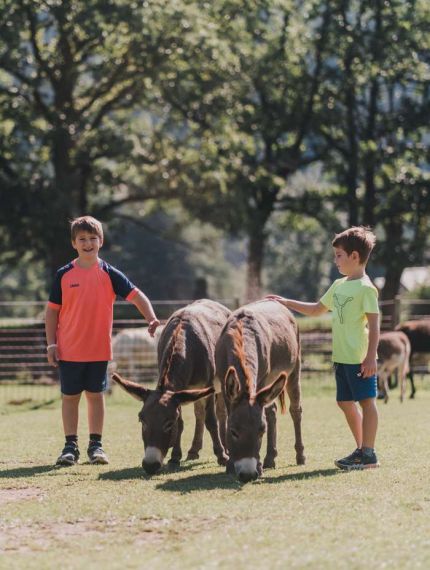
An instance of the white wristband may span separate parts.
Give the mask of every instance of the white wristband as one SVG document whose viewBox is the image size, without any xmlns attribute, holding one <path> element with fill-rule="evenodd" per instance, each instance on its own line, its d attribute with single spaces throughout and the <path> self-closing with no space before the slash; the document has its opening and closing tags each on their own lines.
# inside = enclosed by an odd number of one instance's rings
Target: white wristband
<svg viewBox="0 0 430 570">
<path fill-rule="evenodd" d="M 57 347 L 57 344 L 51 344 L 49 345 L 48 345 L 46 350 L 48 351 L 50 348 Z"/>
</svg>

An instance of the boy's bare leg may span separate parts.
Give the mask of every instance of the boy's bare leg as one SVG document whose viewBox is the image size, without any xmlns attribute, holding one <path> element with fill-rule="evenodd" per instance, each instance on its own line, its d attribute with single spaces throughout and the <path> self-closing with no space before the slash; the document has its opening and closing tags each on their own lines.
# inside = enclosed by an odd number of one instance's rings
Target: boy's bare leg
<svg viewBox="0 0 430 570">
<path fill-rule="evenodd" d="M 363 417 L 361 411 L 357 406 L 354 401 L 338 401 L 337 403 L 344 413 L 348 424 L 356 442 L 357 448 L 361 449 L 363 441 Z"/>
<path fill-rule="evenodd" d="M 73 435 L 77 435 L 78 426 L 79 410 L 79 404 L 81 396 L 81 393 L 74 395 L 62 395 L 62 417 L 65 436 Z"/>
<path fill-rule="evenodd" d="M 88 422 L 89 434 L 98 434 L 102 435 L 103 431 L 105 408 L 105 400 L 103 392 L 90 392 L 86 391 L 85 393 L 87 400 Z"/>
<path fill-rule="evenodd" d="M 360 401 L 360 405 L 362 409 L 363 413 L 362 431 L 363 435 L 363 447 L 374 449 L 378 423 L 378 412 L 375 398 L 370 398 L 365 400 Z"/>
</svg>

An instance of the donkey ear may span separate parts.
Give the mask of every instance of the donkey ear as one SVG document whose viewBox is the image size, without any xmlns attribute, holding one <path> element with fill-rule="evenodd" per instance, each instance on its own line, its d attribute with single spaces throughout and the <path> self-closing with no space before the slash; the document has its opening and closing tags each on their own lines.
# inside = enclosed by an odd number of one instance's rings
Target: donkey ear
<svg viewBox="0 0 430 570">
<path fill-rule="evenodd" d="M 180 405 L 182 405 L 196 401 L 209 396 L 215 393 L 215 389 L 212 387 L 207 387 L 209 388 L 190 390 L 184 390 L 172 393 L 172 398 Z"/>
<path fill-rule="evenodd" d="M 272 403 L 283 391 L 288 377 L 284 371 L 273 383 L 266 387 L 258 391 L 255 396 L 255 400 L 262 408 Z"/>
<path fill-rule="evenodd" d="M 225 384 L 225 395 L 227 400 L 231 403 L 238 400 L 240 396 L 241 391 L 240 382 L 236 371 L 234 367 L 230 366 L 226 374 L 224 382 Z"/>
<path fill-rule="evenodd" d="M 149 395 L 151 391 L 139 384 L 127 380 L 122 378 L 119 374 L 115 373 L 112 375 L 112 379 L 118 384 L 133 397 L 141 401 L 145 402 Z"/>
</svg>

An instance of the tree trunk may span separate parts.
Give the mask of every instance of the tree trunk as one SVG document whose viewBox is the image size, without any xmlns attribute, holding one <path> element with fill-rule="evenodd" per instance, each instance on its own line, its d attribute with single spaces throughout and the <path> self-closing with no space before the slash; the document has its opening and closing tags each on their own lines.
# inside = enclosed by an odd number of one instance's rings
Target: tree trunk
<svg viewBox="0 0 430 570">
<path fill-rule="evenodd" d="M 264 251 L 266 238 L 263 231 L 260 230 L 249 235 L 247 262 L 247 276 L 246 301 L 250 302 L 261 298 L 262 292 L 262 269 L 264 257 Z"/>
</svg>

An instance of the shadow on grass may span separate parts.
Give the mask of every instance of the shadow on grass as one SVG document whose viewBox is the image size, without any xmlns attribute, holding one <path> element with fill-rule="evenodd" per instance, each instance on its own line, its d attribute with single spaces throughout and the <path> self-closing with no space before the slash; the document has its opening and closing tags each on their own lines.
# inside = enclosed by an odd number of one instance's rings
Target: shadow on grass
<svg viewBox="0 0 430 570">
<path fill-rule="evenodd" d="M 217 473 L 193 475 L 188 477 L 175 480 L 169 480 L 157 485 L 155 489 L 164 491 L 175 492 L 182 494 L 187 494 L 196 491 L 222 489 L 230 489 L 237 490 L 241 488 L 242 484 L 232 476 L 225 473 L 224 471 L 220 473 Z"/>
<path fill-rule="evenodd" d="M 57 471 L 61 469 L 57 466 L 51 465 L 46 465 L 42 466 L 20 467 L 10 469 L 0 470 L 0 478 L 13 478 L 30 477 L 35 475 L 47 473 L 53 471 Z"/>
<path fill-rule="evenodd" d="M 333 476 L 342 472 L 338 469 L 334 468 L 329 469 L 322 469 L 318 470 L 295 473 L 290 473 L 277 476 L 276 475 L 270 476 L 264 475 L 264 477 L 258 481 L 262 484 L 268 484 L 277 483 L 285 481 L 298 481 L 310 479 L 318 477 L 324 477 Z M 269 471 L 264 472 L 268 473 Z"/>
<path fill-rule="evenodd" d="M 115 481 L 137 479 L 148 479 L 166 476 L 177 473 L 181 473 L 193 470 L 207 464 L 203 462 L 197 462 L 195 461 L 191 463 L 187 462 L 187 463 L 176 468 L 174 467 L 165 466 L 162 471 L 152 476 L 151 475 L 147 475 L 141 466 L 132 467 L 108 472 L 100 474 L 98 478 L 102 480 L 108 480 Z"/>
<path fill-rule="evenodd" d="M 244 485 L 233 476 L 223 473 L 193 475 L 188 477 L 175 480 L 166 481 L 157 485 L 156 489 L 172 492 L 178 492 L 182 494 L 186 494 L 195 491 L 220 489 L 231 489 L 240 490 Z M 333 476 L 340 472 L 338 469 L 324 469 L 304 472 L 300 473 L 292 473 L 269 476 L 265 475 L 254 484 L 262 485 L 278 483 L 285 481 L 297 481 L 320 477 Z M 254 483 L 248 483 L 249 486 Z"/>
</svg>

